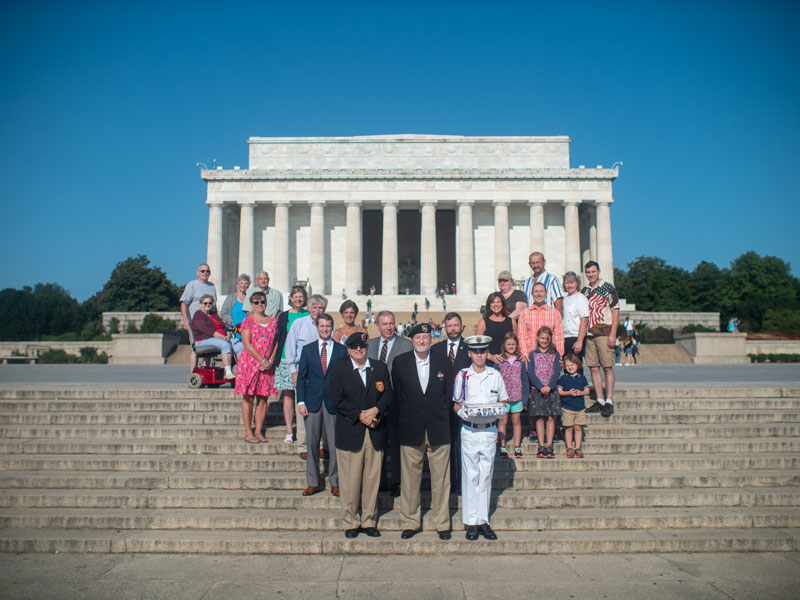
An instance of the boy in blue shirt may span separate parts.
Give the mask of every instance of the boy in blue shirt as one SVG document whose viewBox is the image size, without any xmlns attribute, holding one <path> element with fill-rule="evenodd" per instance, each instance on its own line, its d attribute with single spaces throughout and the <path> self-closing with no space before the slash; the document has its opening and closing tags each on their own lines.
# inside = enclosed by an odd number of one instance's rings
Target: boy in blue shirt
<svg viewBox="0 0 800 600">
<path fill-rule="evenodd" d="M 583 432 L 582 426 L 586 425 L 585 408 L 585 399 L 590 393 L 588 382 L 582 372 L 582 364 L 580 358 L 574 354 L 567 354 L 564 358 L 565 374 L 561 375 L 557 384 L 562 406 L 562 422 L 565 432 L 565 438 L 567 449 L 566 454 L 567 458 L 583 458 L 582 448 Z M 573 449 L 573 435 L 574 433 L 575 449 Z"/>
</svg>

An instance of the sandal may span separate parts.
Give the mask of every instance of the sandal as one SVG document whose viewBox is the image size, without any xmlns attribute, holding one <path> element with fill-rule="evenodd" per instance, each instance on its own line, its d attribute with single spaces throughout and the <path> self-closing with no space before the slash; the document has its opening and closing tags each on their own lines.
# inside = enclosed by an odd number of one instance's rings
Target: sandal
<svg viewBox="0 0 800 600">
<path fill-rule="evenodd" d="M 574 458 L 575 456 L 575 452 L 572 448 L 568 448 L 566 452 L 566 457 L 569 458 Z"/>
<path fill-rule="evenodd" d="M 268 440 L 265 436 L 261 435 L 258 435 L 257 438 L 260 443 L 267 443 L 268 441 Z"/>
<path fill-rule="evenodd" d="M 575 451 L 575 457 L 578 458 L 583 458 L 584 456 L 584 455 L 581 448 L 576 448 Z"/>
<path fill-rule="evenodd" d="M 289 444 L 293 443 L 293 435 L 290 433 L 285 434 L 284 443 Z"/>
<path fill-rule="evenodd" d="M 253 436 L 248 436 L 243 439 L 248 443 L 255 444 L 259 443 L 259 439 L 257 437 Z"/>
</svg>

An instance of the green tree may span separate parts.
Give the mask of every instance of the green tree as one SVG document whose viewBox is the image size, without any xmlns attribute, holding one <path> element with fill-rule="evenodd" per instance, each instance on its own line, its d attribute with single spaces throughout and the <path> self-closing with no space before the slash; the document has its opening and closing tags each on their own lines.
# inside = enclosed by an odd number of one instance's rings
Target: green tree
<svg viewBox="0 0 800 600">
<path fill-rule="evenodd" d="M 688 275 L 684 269 L 667 265 L 664 260 L 656 257 L 640 257 L 628 264 L 628 269 L 622 280 L 622 285 L 619 289 L 620 296 L 636 304 L 637 310 L 652 311 L 682 311 L 691 310 Z"/>
<path fill-rule="evenodd" d="M 0 339 L 13 341 L 22 340 L 35 340 L 45 335 L 57 336 L 81 330 L 82 323 L 80 304 L 60 285 L 53 283 L 39 283 L 33 288 L 26 286 L 20 290 L 8 288 L 0 292 L 0 302 L 4 308 L 4 319 L 0 320 Z"/>
<path fill-rule="evenodd" d="M 101 291 L 87 301 L 87 312 L 93 312 L 96 316 L 105 311 L 157 311 L 178 310 L 181 289 L 169 280 L 161 268 L 149 266 L 150 262 L 146 255 L 139 255 L 119 262 L 112 272 L 110 278 Z"/>
</svg>

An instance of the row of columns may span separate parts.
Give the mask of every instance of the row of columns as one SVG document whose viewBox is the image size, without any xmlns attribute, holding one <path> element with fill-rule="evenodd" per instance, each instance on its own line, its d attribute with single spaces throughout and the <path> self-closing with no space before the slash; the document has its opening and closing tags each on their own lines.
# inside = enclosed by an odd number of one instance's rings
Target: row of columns
<svg viewBox="0 0 800 600">
<path fill-rule="evenodd" d="M 469 295 L 475 294 L 472 200 L 458 201 L 457 268 L 457 291 Z M 421 238 L 420 293 L 425 295 L 434 293 L 438 284 L 436 224 L 436 201 L 422 201 L 421 206 Z M 360 201 L 347 201 L 346 206 L 346 225 L 345 286 L 347 294 L 353 294 L 361 288 L 362 264 L 362 222 Z M 385 296 L 398 294 L 398 262 L 397 201 L 383 202 L 382 292 Z M 596 219 L 589 221 L 590 257 L 596 259 L 606 279 L 611 280 L 613 261 L 611 239 L 610 202 L 600 201 L 595 204 Z M 310 212 L 309 278 L 314 290 L 325 290 L 324 201 L 312 201 Z M 271 274 L 271 286 L 288 291 L 290 285 L 289 268 L 289 203 L 275 203 L 275 265 Z M 256 270 L 254 259 L 254 206 L 252 202 L 242 202 L 240 206 L 240 229 L 238 255 L 238 272 L 254 274 Z M 583 259 L 580 252 L 579 202 L 569 201 L 564 203 L 565 217 L 565 270 L 580 273 Z M 222 203 L 211 203 L 209 211 L 208 260 L 213 280 L 218 283 L 222 280 L 223 216 Z M 510 255 L 508 201 L 498 201 L 494 203 L 495 239 L 495 271 L 510 270 Z M 544 250 L 544 201 L 530 202 L 530 250 Z"/>
</svg>

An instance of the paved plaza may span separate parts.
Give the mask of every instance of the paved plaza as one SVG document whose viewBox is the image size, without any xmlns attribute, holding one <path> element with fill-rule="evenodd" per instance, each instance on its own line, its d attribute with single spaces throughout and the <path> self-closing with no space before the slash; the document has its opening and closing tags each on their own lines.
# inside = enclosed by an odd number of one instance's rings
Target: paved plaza
<svg viewBox="0 0 800 600">
<path fill-rule="evenodd" d="M 0 556 L 0 584 L 5 599 L 124 599 L 215 600 L 275 598 L 312 600 L 323 599 L 411 598 L 417 600 L 539 597 L 551 599 L 574 598 L 585 600 L 610 598 L 659 600 L 664 599 L 775 600 L 800 598 L 800 553 L 664 554 L 634 554 L 497 557 L 315 556 L 270 556 L 63 554 L 24 554 Z"/>
<path fill-rule="evenodd" d="M 187 389 L 188 365 L 165 366 L 66 365 L 25 365 L 0 365 L 0 389 Z M 618 389 L 645 388 L 655 386 L 660 388 L 715 387 L 753 387 L 762 386 L 779 387 L 800 384 L 800 364 L 754 364 L 750 365 L 645 365 L 615 368 Z"/>
</svg>

